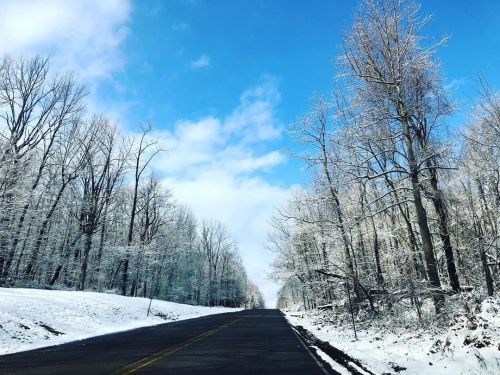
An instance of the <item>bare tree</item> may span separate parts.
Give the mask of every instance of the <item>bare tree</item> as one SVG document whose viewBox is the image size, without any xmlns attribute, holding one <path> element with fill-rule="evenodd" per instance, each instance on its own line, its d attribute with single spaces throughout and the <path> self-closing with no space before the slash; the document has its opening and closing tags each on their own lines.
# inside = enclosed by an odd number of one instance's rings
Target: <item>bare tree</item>
<svg viewBox="0 0 500 375">
<path fill-rule="evenodd" d="M 123 176 L 126 159 L 126 154 L 123 149 L 119 150 L 119 140 L 116 129 L 110 124 L 108 120 L 100 116 L 94 116 L 89 126 L 92 135 L 87 141 L 83 152 L 84 168 L 80 178 L 82 196 L 80 214 L 79 213 L 80 230 L 84 238 L 80 277 L 77 289 L 84 291 L 90 252 L 92 247 L 93 236 L 99 229 L 105 211 Z"/>
<path fill-rule="evenodd" d="M 393 134 L 398 136 L 404 147 L 401 152 L 407 164 L 402 170 L 408 177 L 411 183 L 414 207 L 416 212 L 430 284 L 437 291 L 441 290 L 441 285 L 427 213 L 423 201 L 422 179 L 426 170 L 431 170 L 436 173 L 439 167 L 432 164 L 436 156 L 426 146 L 437 118 L 449 113 L 439 89 L 438 66 L 433 62 L 432 54 L 438 45 L 442 44 L 444 40 L 435 45 L 425 48 L 421 48 L 421 38 L 418 33 L 428 20 L 418 18 L 418 8 L 414 3 L 397 0 L 379 0 L 366 2 L 344 42 L 344 50 L 340 60 L 346 75 L 351 78 L 352 89 L 362 107 L 362 113 L 368 123 L 389 122 L 393 128 Z M 446 244 L 448 271 L 455 287 L 459 288 L 450 244 Z M 444 302 L 442 294 L 436 293 L 434 299 L 436 311 L 440 312 Z M 445 214 L 441 219 L 443 226 L 447 224 Z M 435 195 L 436 199 L 440 201 L 440 195 Z M 437 182 L 433 187 L 437 189 Z"/>
<path fill-rule="evenodd" d="M 319 97 L 314 100 L 314 108 L 312 112 L 301 119 L 293 128 L 293 135 L 301 142 L 303 142 L 313 148 L 313 154 L 309 153 L 298 156 L 305 160 L 308 166 L 314 167 L 319 166 L 321 175 L 323 176 L 328 194 L 328 201 L 331 206 L 336 218 L 337 228 L 340 232 L 343 245 L 344 257 L 344 261 L 349 273 L 355 277 L 356 273 L 354 267 L 345 221 L 339 197 L 338 186 L 338 182 L 335 178 L 332 166 L 334 156 L 329 136 L 329 131 L 328 126 L 333 119 L 331 112 L 332 108 L 325 98 Z"/>
<path fill-rule="evenodd" d="M 207 260 L 208 274 L 208 303 L 210 306 L 214 306 L 218 303 L 216 294 L 217 286 L 217 274 L 222 260 L 226 253 L 230 252 L 234 246 L 228 235 L 227 231 L 223 225 L 218 222 L 213 221 L 209 222 L 203 222 L 201 229 L 200 246 L 203 253 Z"/>
<path fill-rule="evenodd" d="M 150 124 L 142 126 L 142 136 L 141 134 L 136 150 L 132 153 L 133 161 L 133 192 L 129 224 L 128 227 L 127 246 L 130 247 L 132 245 L 134 232 L 135 218 L 137 213 L 137 209 L 139 185 L 141 178 L 153 159 L 162 149 L 156 148 L 157 142 L 148 140 L 148 137 L 152 130 Z M 127 250 L 123 263 L 122 286 L 122 294 L 126 296 L 128 281 L 128 273 L 130 252 Z"/>
<path fill-rule="evenodd" d="M 51 155 L 59 133 L 64 126 L 71 125 L 80 118 L 83 106 L 84 89 L 69 75 L 49 77 L 49 60 L 38 57 L 27 59 L 14 60 L 4 57 L 0 71 L 0 118 L 3 122 L 0 126 L 0 135 L 3 141 L 2 153 L 0 155 L 0 162 L 8 168 L 0 184 L 2 210 L 3 214 L 0 219 L 0 283 L 8 276 L 13 258 L 33 195 L 38 187 Z M 26 169 L 26 163 L 37 160 L 38 164 L 37 172 L 19 215 L 14 218 L 6 212 L 14 209 L 15 201 L 20 201 L 19 197 L 15 197 L 15 187 L 19 185 L 20 177 Z M 36 159 L 35 155 L 40 144 L 44 146 L 41 157 Z M 5 237 L 6 231 L 10 231 L 11 226 L 15 227 L 13 236 Z"/>
</svg>

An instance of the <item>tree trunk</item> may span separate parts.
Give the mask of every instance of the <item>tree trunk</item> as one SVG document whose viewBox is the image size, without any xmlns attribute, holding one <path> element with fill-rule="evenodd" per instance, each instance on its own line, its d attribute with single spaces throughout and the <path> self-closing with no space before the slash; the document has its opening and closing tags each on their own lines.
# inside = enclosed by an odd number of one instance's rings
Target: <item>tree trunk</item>
<svg viewBox="0 0 500 375">
<path fill-rule="evenodd" d="M 436 169 L 433 166 L 430 160 L 428 158 L 427 163 L 430 173 L 430 184 L 433 190 L 431 197 L 438 219 L 439 233 L 446 259 L 447 268 L 451 289 L 458 294 L 460 291 L 460 285 L 453 253 L 453 249 L 449 232 L 448 215 L 442 195 L 438 185 L 438 178 Z"/>
<path fill-rule="evenodd" d="M 124 297 L 127 293 L 128 275 L 129 259 L 128 255 L 127 255 L 123 263 L 122 285 L 122 295 L 124 295 Z"/>
<path fill-rule="evenodd" d="M 484 275 L 488 293 L 488 296 L 493 296 L 494 292 L 493 280 L 492 277 L 491 272 L 488 265 L 486 253 L 484 246 L 483 235 L 484 237 L 484 232 L 480 223 L 477 220 L 475 224 L 478 240 L 478 248 L 481 262 Z"/>
<path fill-rule="evenodd" d="M 32 273 L 33 268 L 37 260 L 39 251 L 41 247 L 44 237 L 46 233 L 47 227 L 51 218 L 55 211 L 59 201 L 61 198 L 67 184 L 67 183 L 62 184 L 55 199 L 40 228 L 37 239 L 28 264 L 25 270 L 25 275 L 29 277 Z"/>
<path fill-rule="evenodd" d="M 139 180 L 137 175 L 138 171 L 138 163 L 136 166 L 136 174 L 132 207 L 127 240 L 127 246 L 130 247 L 132 243 L 135 218 L 137 205 L 138 193 L 138 188 Z M 128 275 L 128 271 L 130 255 L 129 249 L 127 249 L 126 252 L 122 277 L 122 295 L 127 295 Z"/>
<path fill-rule="evenodd" d="M 77 287 L 77 290 L 81 290 L 81 291 L 85 289 L 85 283 L 87 275 L 88 261 L 92 243 L 92 232 L 87 232 L 85 235 L 85 241 L 83 254 L 81 267 L 81 271 L 79 283 Z"/>
<path fill-rule="evenodd" d="M 417 220 L 419 227 L 424 255 L 427 267 L 427 271 L 431 287 L 435 289 L 441 289 L 441 284 L 434 252 L 431 233 L 428 224 L 427 215 L 422 201 L 418 167 L 414 154 L 412 140 L 408 122 L 403 115 L 403 133 L 407 154 L 408 162 L 410 170 L 410 174 L 414 204 L 417 216 Z M 433 297 L 436 313 L 439 314 L 444 306 L 444 295 L 435 293 Z M 400 114 L 405 113 L 400 108 Z"/>
</svg>

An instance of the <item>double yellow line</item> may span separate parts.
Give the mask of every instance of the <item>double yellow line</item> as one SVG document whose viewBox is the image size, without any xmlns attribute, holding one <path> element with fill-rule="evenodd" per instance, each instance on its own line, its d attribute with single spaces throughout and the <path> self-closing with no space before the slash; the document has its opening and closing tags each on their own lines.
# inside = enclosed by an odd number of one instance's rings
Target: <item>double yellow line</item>
<svg viewBox="0 0 500 375">
<path fill-rule="evenodd" d="M 230 326 L 243 319 L 244 318 L 239 318 L 230 322 L 203 333 L 190 339 L 183 343 L 176 346 L 171 347 L 159 352 L 153 354 L 113 372 L 113 375 L 124 375 L 131 374 L 143 368 L 151 365 L 162 359 L 183 349 L 197 342 L 222 330 Z"/>
</svg>

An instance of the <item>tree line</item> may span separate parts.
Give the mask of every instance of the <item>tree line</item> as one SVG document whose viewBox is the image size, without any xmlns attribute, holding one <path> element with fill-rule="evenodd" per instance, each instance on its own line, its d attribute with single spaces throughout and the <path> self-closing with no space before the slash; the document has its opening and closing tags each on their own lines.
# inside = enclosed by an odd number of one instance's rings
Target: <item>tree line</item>
<svg viewBox="0 0 500 375">
<path fill-rule="evenodd" d="M 314 97 L 309 112 L 292 125 L 290 135 L 305 151 L 297 155 L 313 173 L 308 186 L 295 189 L 286 205 L 278 209 L 272 220 L 273 230 L 269 236 L 270 245 L 277 254 L 273 275 L 284 283 L 279 295 L 279 304 L 283 307 L 298 303 L 307 308 L 332 309 L 340 314 L 348 309 L 371 316 L 386 314 L 402 317 L 410 315 L 421 321 L 427 317 L 444 316 L 463 291 L 473 291 L 478 298 L 492 295 L 499 289 L 500 249 L 500 98 L 483 77 L 479 83 L 479 98 L 464 123 L 450 130 L 449 122 L 456 109 L 443 82 L 435 52 L 447 39 L 432 42 L 423 32 L 430 18 L 420 16 L 418 3 L 402 0 L 367 0 L 360 5 L 352 27 L 343 39 L 342 49 L 337 61 L 338 74 L 331 96 Z"/>
<path fill-rule="evenodd" d="M 154 174 L 151 164 L 161 150 L 150 125 L 142 125 L 139 134 L 127 137 L 103 114 L 87 114 L 85 105 L 86 89 L 70 74 L 55 74 L 49 70 L 49 60 L 38 56 L 30 59 L 5 57 L 0 62 L 0 286 L 41 287 L 117 292 L 123 295 L 153 297 L 184 303 L 211 305 L 260 307 L 259 303 L 253 303 L 261 293 L 248 280 L 235 243 L 224 226 L 216 221 L 198 222 L 188 207 L 177 202 Z"/>
</svg>

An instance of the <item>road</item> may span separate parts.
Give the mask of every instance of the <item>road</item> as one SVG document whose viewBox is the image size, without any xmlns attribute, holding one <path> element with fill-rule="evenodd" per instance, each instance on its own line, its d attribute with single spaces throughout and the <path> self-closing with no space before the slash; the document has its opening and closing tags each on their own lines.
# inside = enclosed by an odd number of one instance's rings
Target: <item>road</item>
<svg viewBox="0 0 500 375">
<path fill-rule="evenodd" d="M 314 354 L 314 350 L 306 347 L 289 325 L 279 310 L 247 310 L 239 312 L 215 315 L 143 328 L 93 338 L 61 345 L 3 356 L 0 357 L 0 374 L 71 374 L 242 374 L 294 374 L 309 375 L 335 373 Z"/>
</svg>

